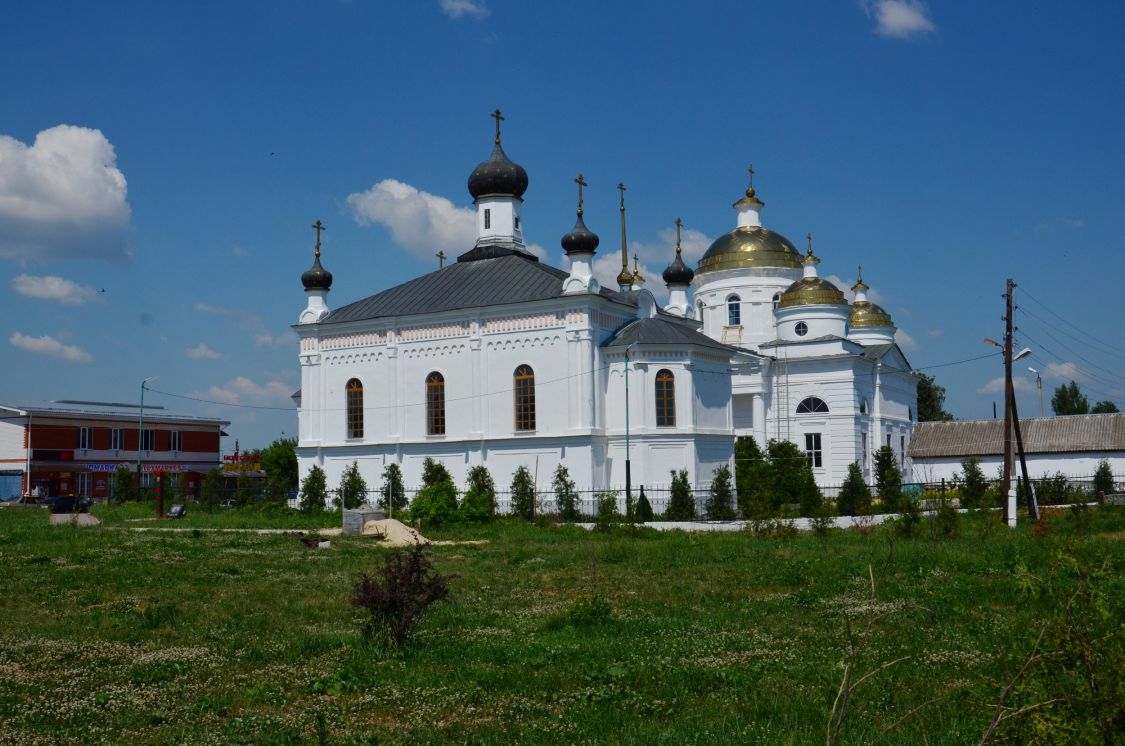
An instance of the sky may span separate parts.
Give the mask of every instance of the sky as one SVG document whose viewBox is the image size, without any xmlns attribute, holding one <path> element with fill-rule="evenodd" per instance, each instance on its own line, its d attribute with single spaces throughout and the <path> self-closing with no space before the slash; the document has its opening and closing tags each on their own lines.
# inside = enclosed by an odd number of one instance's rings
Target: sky
<svg viewBox="0 0 1125 746">
<path fill-rule="evenodd" d="M 577 173 L 586 177 L 585 223 L 603 238 L 597 269 L 612 287 L 619 238 L 616 183 L 626 183 L 630 244 L 659 296 L 659 274 L 672 258 L 675 218 L 685 221 L 685 258 L 695 263 L 711 241 L 736 225 L 731 205 L 744 192 L 750 162 L 766 225 L 803 247 L 811 231 L 822 274 L 850 287 L 860 263 L 873 299 L 891 311 L 909 361 L 947 389 L 946 407 L 959 419 L 989 418 L 1002 395 L 1002 359 L 983 339 L 1002 339 L 1005 279 L 1016 281 L 1016 346 L 1033 352 L 1015 365 L 1020 416 L 1039 414 L 1035 369 L 1041 373 L 1047 415 L 1054 387 L 1074 379 L 1091 400 L 1125 404 L 1125 257 L 1125 91 L 1124 4 L 882 0 L 767 3 L 529 3 L 502 0 L 151 2 L 82 3 L 41 1 L 7 6 L 0 66 L 6 73 L 0 112 L 0 400 L 79 399 L 136 403 L 148 377 L 145 405 L 230 420 L 225 447 L 259 447 L 297 430 L 291 395 L 300 385 L 294 324 L 306 301 L 299 277 L 311 265 L 315 220 L 324 221 L 323 265 L 336 276 L 327 302 L 336 308 L 437 268 L 437 250 L 453 256 L 470 248 L 475 235 L 466 177 L 491 152 L 494 108 L 504 111 L 504 149 L 530 173 L 523 214 L 524 237 L 545 260 L 564 267 L 559 238 L 573 226 Z"/>
</svg>

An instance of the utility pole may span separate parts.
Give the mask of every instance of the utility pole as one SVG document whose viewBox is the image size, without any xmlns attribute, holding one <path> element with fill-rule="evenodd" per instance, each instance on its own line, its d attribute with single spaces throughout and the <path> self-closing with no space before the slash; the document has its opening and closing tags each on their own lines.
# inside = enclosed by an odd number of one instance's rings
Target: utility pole
<svg viewBox="0 0 1125 746">
<path fill-rule="evenodd" d="M 1015 525 L 1015 509 L 1014 492 L 1011 487 L 1013 434 L 1012 403 L 1014 394 L 1012 374 L 1013 342 L 1013 290 L 1016 285 L 1012 279 L 1008 277 L 1005 296 L 1006 301 L 1005 330 L 1003 349 L 1005 372 L 1004 441 L 1002 482 L 1003 506 L 1003 519 L 1010 527 Z"/>
</svg>

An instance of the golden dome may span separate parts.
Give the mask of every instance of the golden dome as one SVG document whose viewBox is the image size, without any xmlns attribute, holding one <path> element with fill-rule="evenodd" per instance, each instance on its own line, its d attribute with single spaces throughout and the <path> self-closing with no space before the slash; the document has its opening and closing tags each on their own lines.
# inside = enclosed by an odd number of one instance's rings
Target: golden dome
<svg viewBox="0 0 1125 746">
<path fill-rule="evenodd" d="M 778 307 L 783 308 L 808 305 L 848 305 L 842 292 L 833 283 L 815 276 L 802 278 L 793 283 L 781 296 Z"/>
<path fill-rule="evenodd" d="M 893 326 L 892 318 L 883 308 L 867 301 L 856 301 L 851 306 L 849 317 L 849 328 L 884 328 Z"/>
<path fill-rule="evenodd" d="M 741 226 L 727 233 L 715 240 L 701 259 L 698 266 L 699 273 L 729 269 L 761 267 L 799 268 L 802 264 L 802 257 L 789 240 L 780 234 L 760 226 Z"/>
</svg>

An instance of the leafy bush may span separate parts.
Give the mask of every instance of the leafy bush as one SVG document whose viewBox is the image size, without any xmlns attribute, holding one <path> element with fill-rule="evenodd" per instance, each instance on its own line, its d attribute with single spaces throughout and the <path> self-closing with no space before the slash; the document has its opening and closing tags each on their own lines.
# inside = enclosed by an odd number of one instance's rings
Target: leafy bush
<svg viewBox="0 0 1125 746">
<path fill-rule="evenodd" d="M 379 506 L 390 515 L 405 510 L 407 501 L 401 469 L 396 463 L 390 463 L 385 468 L 382 475 L 383 483 L 380 491 L 381 497 L 379 501 Z"/>
<path fill-rule="evenodd" d="M 368 610 L 369 616 L 364 625 L 364 636 L 392 648 L 398 648 L 406 642 L 429 607 L 435 603 L 449 599 L 448 578 L 437 573 L 421 547 L 416 546 L 410 549 L 389 551 L 385 556 L 384 565 L 373 575 L 362 574 L 351 594 L 351 605 Z"/>
<path fill-rule="evenodd" d="M 618 492 L 614 491 L 596 493 L 595 497 L 597 506 L 596 523 L 600 526 L 604 526 L 615 523 L 621 522 L 622 516 L 617 509 Z"/>
<path fill-rule="evenodd" d="M 417 493 L 410 507 L 410 519 L 420 525 L 437 526 L 455 522 L 459 517 L 455 485 L 450 481 L 443 481 L 424 488 Z"/>
<path fill-rule="evenodd" d="M 869 514 L 871 505 L 871 492 L 864 479 L 858 462 L 849 463 L 847 476 L 839 492 L 836 503 L 837 512 L 841 515 L 849 516 Z"/>
<path fill-rule="evenodd" d="M 769 496 L 769 474 L 765 456 L 752 436 L 740 436 L 735 441 L 735 480 L 738 510 L 746 517 L 764 518 L 772 514 Z"/>
<path fill-rule="evenodd" d="M 669 502 L 664 515 L 665 520 L 672 521 L 689 521 L 695 519 L 695 503 L 688 482 L 687 470 L 673 471 L 671 473 L 672 477 L 671 494 Z"/>
<path fill-rule="evenodd" d="M 565 521 L 576 521 L 580 517 L 577 504 L 578 498 L 574 481 L 570 479 L 568 469 L 560 463 L 555 472 L 553 480 L 553 486 L 559 517 Z"/>
<path fill-rule="evenodd" d="M 535 497 L 535 487 L 532 476 L 527 468 L 522 465 L 516 469 L 510 486 L 511 498 L 511 514 L 528 520 L 532 519 Z"/>
<path fill-rule="evenodd" d="M 897 512 L 903 508 L 902 479 L 897 458 L 892 448 L 888 446 L 882 446 L 875 452 L 875 464 L 876 490 L 884 512 Z"/>
<path fill-rule="evenodd" d="M 486 466 L 480 465 L 470 469 L 467 482 L 467 491 L 461 502 L 461 511 L 462 517 L 469 521 L 486 522 L 494 519 L 496 507 L 495 484 Z"/>
<path fill-rule="evenodd" d="M 210 510 L 217 509 L 223 498 L 225 487 L 224 480 L 221 470 L 217 468 L 213 468 L 206 473 L 202 482 L 201 489 L 201 498 L 204 505 Z M 113 477 L 116 481 L 118 472 L 116 470 Z"/>
<path fill-rule="evenodd" d="M 823 497 L 815 480 L 811 467 L 806 467 L 802 476 L 802 483 L 798 501 L 802 516 L 815 517 L 820 514 L 823 501 Z"/>
<path fill-rule="evenodd" d="M 338 491 L 338 502 L 343 509 L 356 509 L 366 501 L 367 491 L 367 485 L 359 471 L 357 462 L 353 461 L 351 465 L 344 469 Z"/>
<path fill-rule="evenodd" d="M 301 485 L 299 505 L 302 512 L 316 512 L 324 509 L 327 496 L 326 474 L 320 466 L 314 464 L 309 471 Z"/>
<path fill-rule="evenodd" d="M 652 522 L 654 516 L 653 510 L 642 486 L 638 497 L 635 512 L 635 521 L 642 523 Z"/>
<path fill-rule="evenodd" d="M 732 520 L 736 517 L 731 486 L 731 474 L 728 466 L 724 464 L 715 469 L 708 498 L 705 504 L 705 515 L 710 520 L 718 520 L 727 521 Z"/>
<path fill-rule="evenodd" d="M 962 507 L 973 509 L 980 507 L 981 502 L 988 488 L 988 483 L 980 466 L 979 459 L 970 456 L 963 459 L 961 463 L 962 471 L 959 478 L 962 497 L 961 502 Z"/>
<path fill-rule="evenodd" d="M 423 464 L 423 472 L 422 477 L 423 487 L 427 487 L 436 485 L 445 482 L 453 483 L 452 477 L 444 465 L 431 457 L 426 457 Z"/>
<path fill-rule="evenodd" d="M 1052 477 L 1046 477 L 1036 481 L 1036 493 L 1040 503 L 1048 505 L 1065 504 L 1071 501 L 1074 491 L 1070 485 L 1069 479 L 1062 472 L 1058 472 Z"/>
<path fill-rule="evenodd" d="M 831 504 L 823 502 L 813 508 L 810 514 L 810 528 L 815 535 L 822 538 L 827 536 L 830 530 L 835 527 L 834 513 Z"/>
<path fill-rule="evenodd" d="M 1093 492 L 1094 496 L 1102 496 L 1111 494 L 1115 492 L 1115 487 L 1113 474 L 1108 460 L 1102 458 L 1099 462 L 1094 475 L 1093 484 Z"/>
<path fill-rule="evenodd" d="M 791 522 L 775 518 L 770 519 L 753 519 L 748 522 L 746 530 L 755 538 L 768 539 L 790 539 L 798 537 L 798 530 Z"/>
<path fill-rule="evenodd" d="M 808 500 L 804 496 L 807 491 L 808 484 L 807 477 L 812 475 L 806 454 L 790 441 L 771 440 L 767 447 L 769 466 L 769 497 L 772 513 L 776 514 L 782 505 L 803 504 Z"/>
</svg>

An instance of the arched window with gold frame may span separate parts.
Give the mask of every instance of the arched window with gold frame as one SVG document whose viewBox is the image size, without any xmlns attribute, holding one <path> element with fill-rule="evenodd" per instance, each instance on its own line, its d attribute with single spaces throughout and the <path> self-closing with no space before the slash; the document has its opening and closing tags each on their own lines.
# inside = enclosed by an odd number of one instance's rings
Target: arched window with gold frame
<svg viewBox="0 0 1125 746">
<path fill-rule="evenodd" d="M 445 381 L 441 373 L 434 371 L 429 374 L 426 379 L 426 413 L 427 435 L 444 435 L 446 431 L 445 400 Z"/>
<path fill-rule="evenodd" d="M 346 426 L 348 439 L 359 439 L 364 437 L 363 392 L 363 386 L 360 380 L 352 377 L 346 384 Z"/>
<path fill-rule="evenodd" d="M 524 364 L 517 367 L 513 374 L 514 408 L 515 431 L 534 431 L 536 427 L 535 392 L 535 378 L 533 370 L 529 365 Z"/>
<path fill-rule="evenodd" d="M 656 414 L 656 423 L 658 427 L 675 427 L 676 423 L 675 388 L 675 381 L 673 373 L 667 369 L 661 369 L 656 376 L 655 394 Z"/>
</svg>

